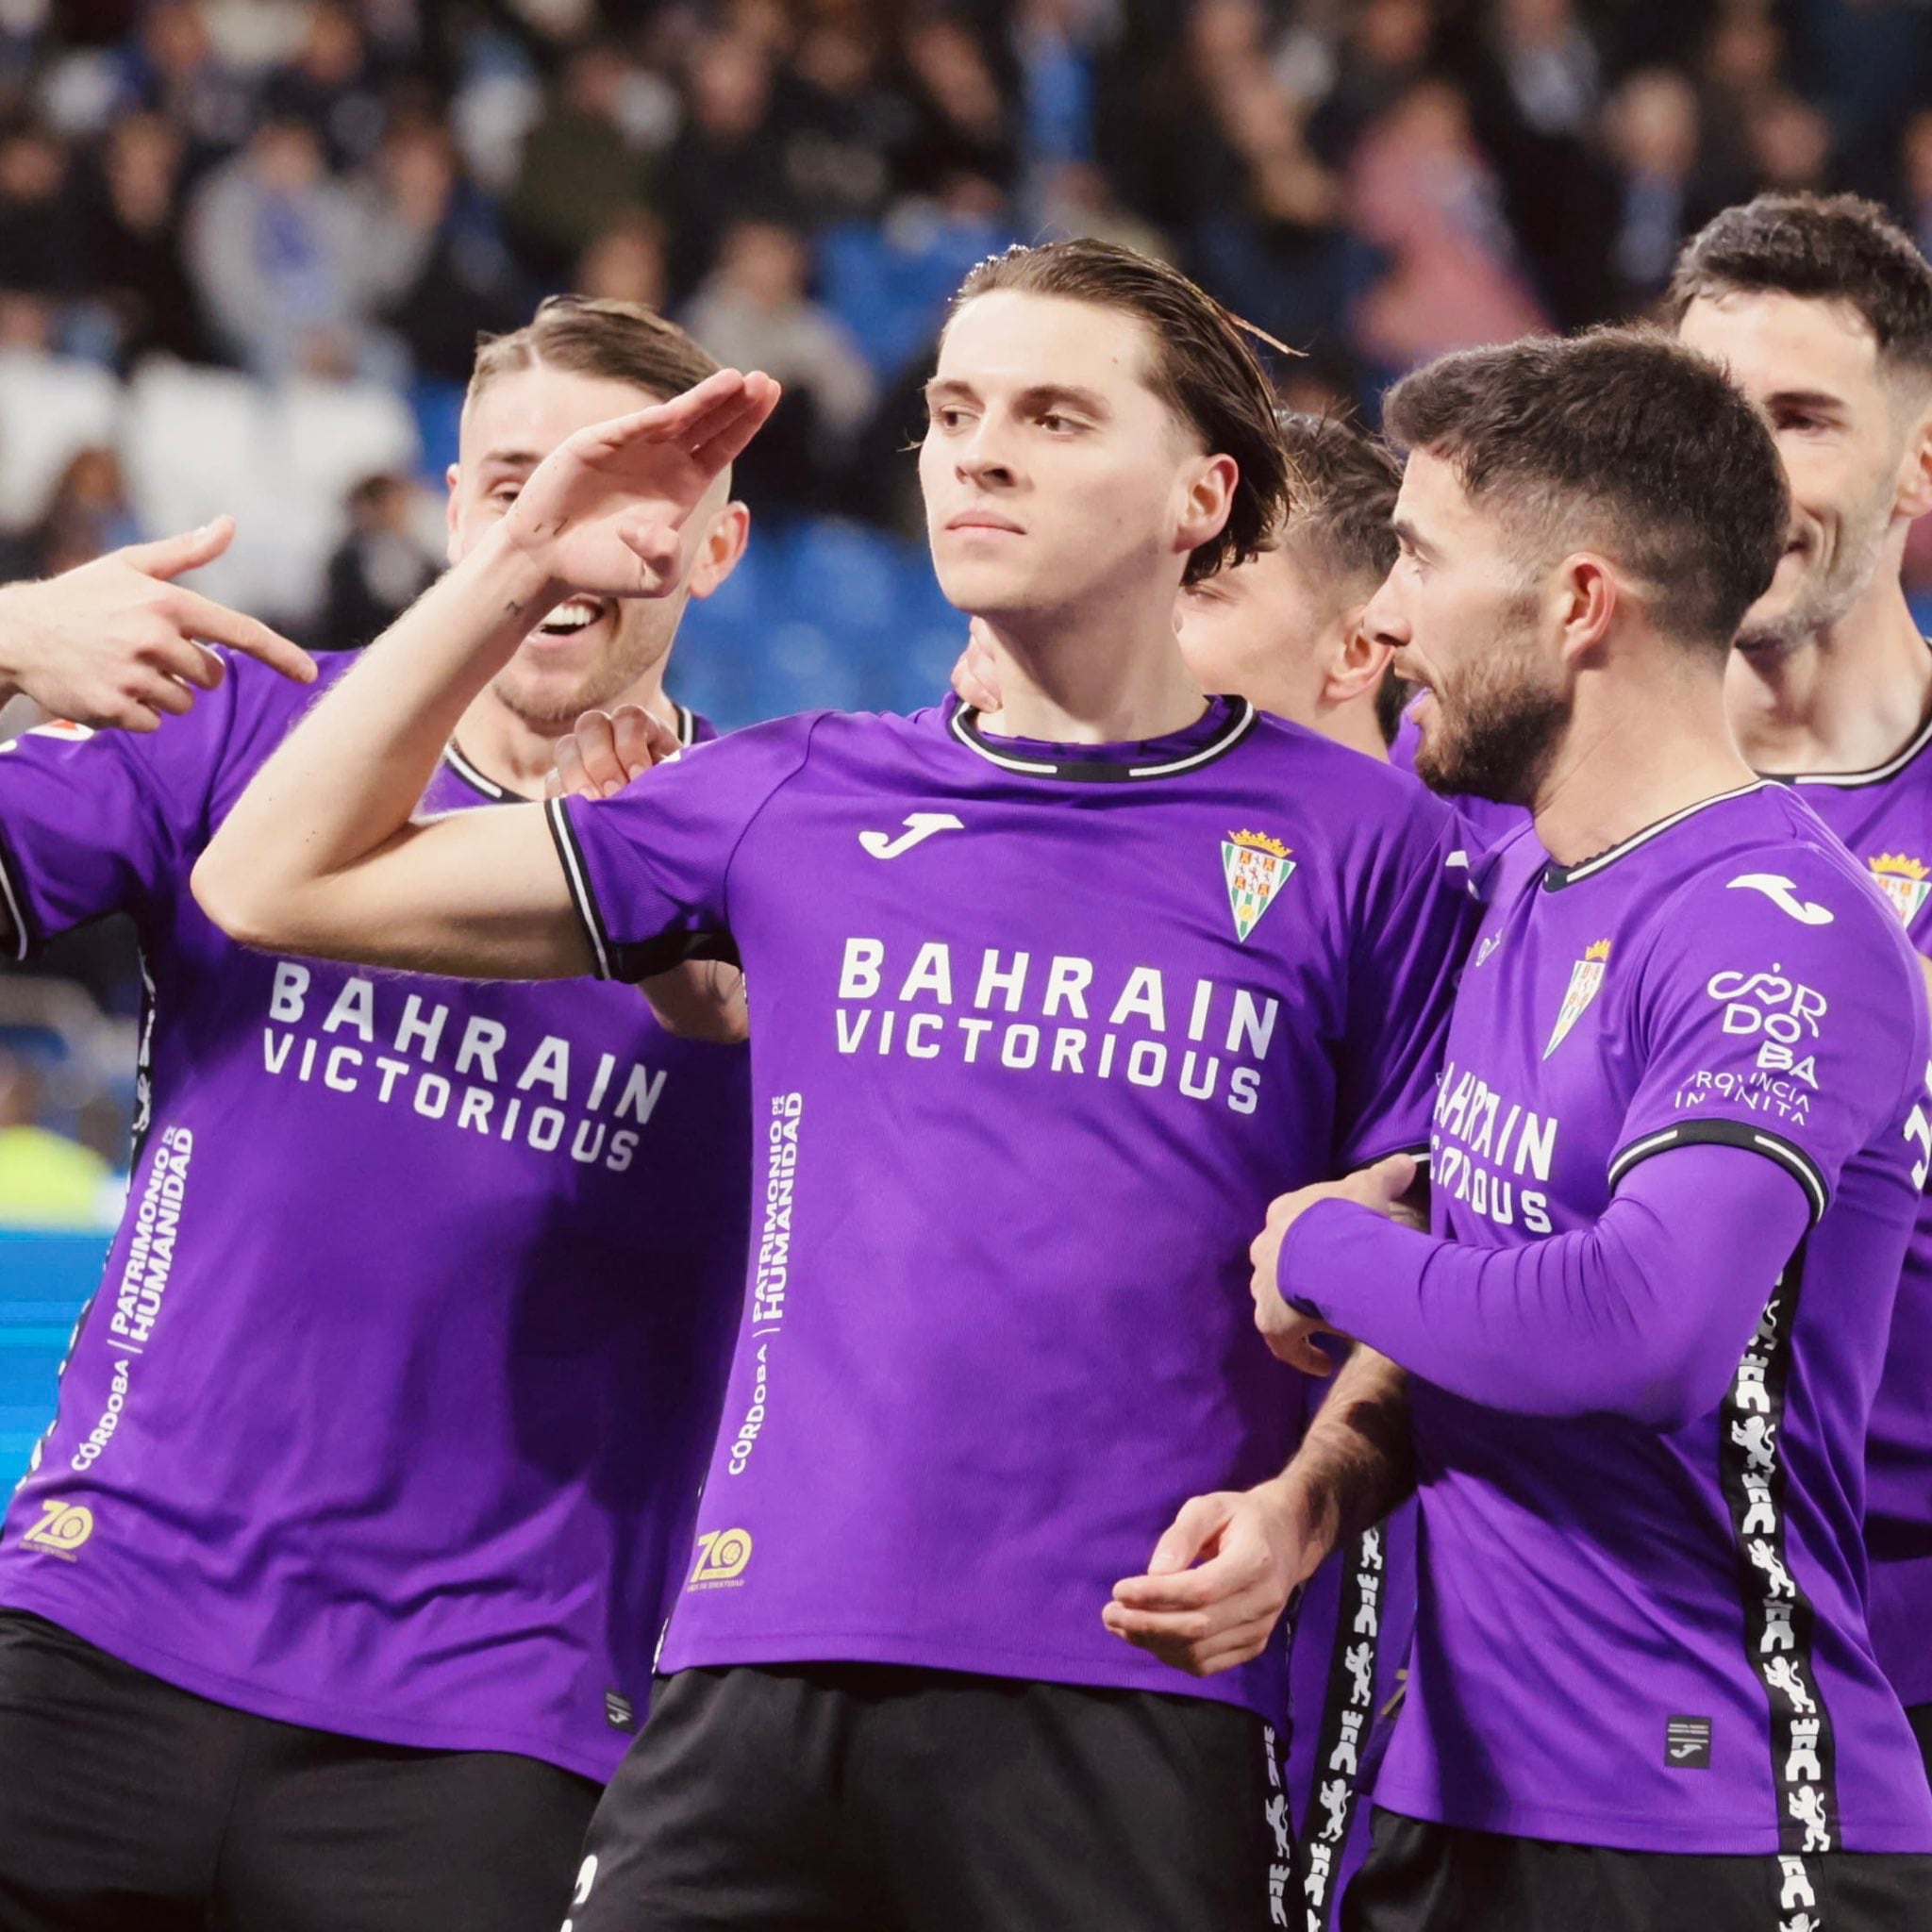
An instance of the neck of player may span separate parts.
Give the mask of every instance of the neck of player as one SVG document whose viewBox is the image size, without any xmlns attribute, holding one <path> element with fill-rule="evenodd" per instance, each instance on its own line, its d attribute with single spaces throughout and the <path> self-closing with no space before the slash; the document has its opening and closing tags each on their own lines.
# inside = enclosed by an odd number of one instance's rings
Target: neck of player
<svg viewBox="0 0 1932 1932">
<path fill-rule="evenodd" d="M 1744 756 L 1756 770 L 1774 774 L 1864 772 L 1883 765 L 1915 738 L 1932 713 L 1932 655 L 1907 606 L 1894 558 L 1841 621 L 1791 645 L 1734 650 L 1728 669 L 1726 690 L 1730 718 Z"/>
<path fill-rule="evenodd" d="M 1061 613 L 1006 615 L 982 620 L 995 661 L 1001 707 L 983 715 L 984 727 L 996 735 L 1071 744 L 1133 743 L 1180 731 L 1203 718 L 1208 705 L 1182 658 L 1173 628 L 1171 594 L 1164 603 L 1157 596 L 1116 601 L 1106 611 L 1071 618 Z"/>
<path fill-rule="evenodd" d="M 545 780 L 554 764 L 556 743 L 573 728 L 573 724 L 536 724 L 510 708 L 491 686 L 479 691 L 467 708 L 452 738 L 466 760 L 484 775 L 518 797 L 538 801 L 543 797 Z M 667 658 L 659 659 L 643 676 L 602 708 L 612 710 L 626 705 L 638 705 L 673 729 L 677 730 L 677 711 L 662 688 Z"/>
<path fill-rule="evenodd" d="M 1538 837 L 1560 866 L 1578 866 L 1676 812 L 1753 782 L 1756 775 L 1737 749 L 1725 717 L 1723 680 L 1715 668 L 1656 652 L 1644 676 L 1629 676 L 1627 667 L 1578 675 L 1571 719 L 1540 785 L 1533 808 Z"/>
</svg>

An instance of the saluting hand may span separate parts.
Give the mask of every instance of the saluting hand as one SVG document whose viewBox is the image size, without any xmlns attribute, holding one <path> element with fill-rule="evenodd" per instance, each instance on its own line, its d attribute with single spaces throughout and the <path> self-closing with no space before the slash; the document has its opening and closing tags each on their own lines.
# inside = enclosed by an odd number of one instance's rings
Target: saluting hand
<svg viewBox="0 0 1932 1932">
<path fill-rule="evenodd" d="M 779 384 L 764 374 L 723 370 L 672 400 L 580 430 L 552 451 L 530 475 L 502 520 L 503 540 L 534 560 L 563 591 L 603 596 L 650 596 L 666 594 L 678 582 L 679 529 L 715 480 L 748 444 L 780 399 Z"/>
</svg>

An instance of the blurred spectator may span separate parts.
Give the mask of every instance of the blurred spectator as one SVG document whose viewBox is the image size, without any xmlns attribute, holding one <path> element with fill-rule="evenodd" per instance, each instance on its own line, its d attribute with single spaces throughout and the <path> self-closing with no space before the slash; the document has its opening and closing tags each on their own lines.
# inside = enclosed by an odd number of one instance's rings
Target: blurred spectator
<svg viewBox="0 0 1932 1932">
<path fill-rule="evenodd" d="M 1707 212 L 1694 199 L 1693 178 L 1699 145 L 1699 105 L 1694 88 L 1683 74 L 1668 69 L 1646 69 L 1627 76 L 1608 104 L 1605 117 L 1606 142 L 1619 170 L 1619 208 L 1611 253 L 1622 311 L 1628 313 L 1642 311 L 1666 287 L 1680 242 L 1705 220 Z"/>
<path fill-rule="evenodd" d="M 179 195 L 184 150 L 178 132 L 158 115 L 142 111 L 117 122 L 108 137 L 91 195 L 91 248 L 97 279 L 96 293 L 108 308 L 116 332 L 117 359 L 127 368 L 150 352 L 162 351 L 189 360 L 206 359 L 211 353 L 197 294 L 186 267 Z"/>
<path fill-rule="evenodd" d="M 749 39 L 719 35 L 701 43 L 689 67 L 686 122 L 665 158 L 657 204 L 671 235 L 669 261 L 672 290 L 680 295 L 692 290 L 710 265 L 713 238 L 736 218 L 791 218 L 794 212 L 785 173 L 770 55 Z"/>
<path fill-rule="evenodd" d="M 577 291 L 590 297 L 636 303 L 658 310 L 666 306 L 669 290 L 664 225 L 646 209 L 637 208 L 621 212 L 589 245 L 578 264 L 572 285 Z"/>
<path fill-rule="evenodd" d="M 110 1225 L 119 1208 L 113 1173 L 100 1155 L 39 1124 L 45 1085 L 37 1070 L 24 1058 L 0 1048 L 0 1224 L 21 1227 L 76 1229 Z"/>
<path fill-rule="evenodd" d="M 372 155 L 383 132 L 384 115 L 365 47 L 362 29 L 353 10 L 336 0 L 320 0 L 308 7 L 300 49 L 292 62 L 274 73 L 263 93 L 263 106 L 274 117 L 298 121 L 315 130 L 323 140 L 330 168 L 339 171 L 358 164 Z"/>
<path fill-rule="evenodd" d="M 84 240 L 77 245 L 75 203 L 67 151 L 58 139 L 45 129 L 29 124 L 11 127 L 0 136 L 0 289 L 44 303 L 52 315 L 65 300 L 88 286 L 91 278 Z"/>
<path fill-rule="evenodd" d="M 1604 240 L 1618 219 L 1616 189 L 1592 142 L 1599 93 L 1599 62 L 1594 45 L 1579 22 L 1574 0 L 1490 0 L 1487 22 L 1467 82 L 1473 133 L 1499 177 L 1502 208 L 1557 325 L 1577 326 L 1614 307 L 1613 277 Z"/>
<path fill-rule="evenodd" d="M 1041 232 L 1050 238 L 1091 238 L 1131 248 L 1162 259 L 1174 259 L 1173 243 L 1121 203 L 1106 172 L 1091 161 L 1064 161 L 1043 176 L 1037 200 Z"/>
<path fill-rule="evenodd" d="M 1465 102 L 1457 92 L 1441 81 L 1421 84 L 1386 114 L 1363 141 L 1355 159 L 1352 186 L 1356 220 L 1365 235 L 1388 252 L 1390 267 L 1362 296 L 1354 315 L 1357 344 L 1364 358 L 1383 373 L 1400 373 L 1427 358 L 1458 348 L 1511 339 L 1548 325 L 1521 274 L 1492 172 L 1473 141 Z"/>
<path fill-rule="evenodd" d="M 1793 93 L 1775 90 L 1757 98 L 1749 109 L 1748 150 L 1756 169 L 1756 187 L 1791 192 L 1821 191 L 1828 188 L 1832 143 L 1831 125 L 1822 111 Z"/>
<path fill-rule="evenodd" d="M 1019 156 L 1011 112 L 979 42 L 958 19 L 941 16 L 917 26 L 908 38 L 907 50 L 918 116 L 917 130 L 905 142 L 898 171 L 899 185 L 915 192 L 931 193 L 957 174 L 981 176 L 1010 192 L 1016 184 Z"/>
<path fill-rule="evenodd" d="M 771 130 L 781 150 L 784 188 L 794 208 L 820 223 L 876 216 L 889 201 L 901 161 L 915 139 L 919 111 L 888 72 L 880 24 L 855 5 L 828 8 L 807 26 L 794 50 L 784 114 Z M 932 62 L 941 86 L 958 98 L 961 90 L 944 71 L 944 56 Z M 947 109 L 931 102 L 931 110 L 943 130 Z M 967 110 L 969 124 L 985 104 L 975 97 Z M 958 40 L 948 40 L 953 58 L 962 58 Z M 962 79 L 965 94 L 975 92 L 971 75 Z"/>
<path fill-rule="evenodd" d="M 1932 254 L 1932 109 L 1922 110 L 1908 123 L 1901 144 L 1902 196 L 1906 221 L 1922 249 Z"/>
<path fill-rule="evenodd" d="M 478 331 L 504 332 L 520 325 L 527 307 L 522 280 L 487 204 L 461 181 L 453 142 L 441 124 L 415 121 L 397 127 L 385 141 L 363 185 L 363 269 L 376 295 L 375 315 L 405 345 L 415 375 L 455 384 L 467 382 Z"/>
<path fill-rule="evenodd" d="M 416 487 L 406 477 L 387 473 L 364 478 L 350 491 L 345 506 L 351 528 L 328 562 L 326 602 L 315 640 L 318 649 L 358 650 L 382 633 L 434 580 L 440 567 L 421 542 Z"/>
<path fill-rule="evenodd" d="M 108 551 L 140 540 L 142 532 L 132 508 L 119 458 L 110 449 L 90 446 L 75 452 L 58 477 L 38 520 L 15 538 L 0 539 L 0 582 L 50 576 L 89 562 Z"/>
<path fill-rule="evenodd" d="M 716 267 L 684 314 L 683 323 L 710 354 L 726 366 L 761 369 L 777 378 L 787 390 L 779 413 L 736 466 L 748 498 L 760 508 L 804 509 L 829 500 L 836 491 L 853 439 L 873 411 L 877 393 L 872 371 L 840 322 L 808 297 L 809 256 L 802 236 L 776 223 L 742 220 L 725 233 Z"/>
<path fill-rule="evenodd" d="M 649 197 L 655 148 L 671 133 L 670 104 L 659 84 L 634 66 L 620 47 L 601 42 L 575 54 L 566 70 L 562 86 L 524 142 L 521 175 L 505 209 L 512 239 L 532 275 L 543 279 L 559 273 L 582 252 L 620 211 Z"/>
<path fill-rule="evenodd" d="M 191 144 L 196 165 L 241 143 L 246 138 L 255 117 L 249 84 L 220 60 L 197 0 L 162 0 L 145 10 L 139 39 L 123 49 L 128 92 L 137 102 L 160 113 Z"/>
<path fill-rule="evenodd" d="M 337 373 L 363 366 L 370 356 L 365 328 L 374 291 L 367 274 L 358 209 L 345 188 L 326 175 L 320 144 L 311 131 L 296 121 L 265 121 L 243 150 L 208 177 L 195 194 L 187 224 L 189 265 L 204 308 L 232 354 L 254 374 L 273 379 L 299 371 Z"/>
</svg>

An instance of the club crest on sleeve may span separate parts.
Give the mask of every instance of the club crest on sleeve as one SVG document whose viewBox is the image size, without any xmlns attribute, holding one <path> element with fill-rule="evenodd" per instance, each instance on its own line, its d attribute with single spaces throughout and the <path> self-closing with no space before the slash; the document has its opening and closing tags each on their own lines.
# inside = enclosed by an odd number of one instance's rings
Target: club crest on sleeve
<svg viewBox="0 0 1932 1932">
<path fill-rule="evenodd" d="M 1932 893 L 1932 868 L 1917 858 L 1904 854 L 1882 854 L 1867 861 L 1874 881 L 1897 912 L 1903 924 L 1909 926 Z"/>
<path fill-rule="evenodd" d="M 1588 947 L 1583 958 L 1574 962 L 1565 997 L 1542 1056 L 1546 1060 L 1564 1041 L 1598 993 L 1604 979 L 1610 952 L 1610 944 L 1607 939 L 1598 941 Z"/>
<path fill-rule="evenodd" d="M 1296 868 L 1289 846 L 1270 835 L 1245 829 L 1231 833 L 1222 842 L 1223 865 L 1238 941 L 1246 941 L 1279 891 Z"/>
</svg>

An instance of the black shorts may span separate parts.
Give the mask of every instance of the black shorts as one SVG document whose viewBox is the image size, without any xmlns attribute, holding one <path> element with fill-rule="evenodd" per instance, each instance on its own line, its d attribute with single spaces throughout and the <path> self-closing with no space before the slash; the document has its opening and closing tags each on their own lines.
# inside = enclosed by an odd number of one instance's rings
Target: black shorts
<svg viewBox="0 0 1932 1932">
<path fill-rule="evenodd" d="M 410 1750 L 279 1723 L 215 1704 L 158 1681 L 36 1616 L 0 1611 L 0 1925 L 7 1932 L 556 1932 L 599 1789 L 593 1782 L 533 1758 L 509 1754 Z"/>
<path fill-rule="evenodd" d="M 607 1791 L 586 1842 L 570 1932 L 691 1932 L 745 1925 L 799 1932 L 1252 1932 L 1288 1924 L 1291 1904 L 1287 1811 L 1274 1734 L 1252 1713 L 1189 1696 L 1074 1687 L 899 1667 L 837 1664 L 686 1671 L 659 1684 L 649 1723 Z"/>
<path fill-rule="evenodd" d="M 1925 1932 L 1932 1927 L 1932 1856 L 1837 1853 L 1787 1861 L 1777 1857 L 1656 1854 L 1514 1838 L 1412 1820 L 1376 1808 L 1371 1854 L 1342 1900 L 1342 1932 Z"/>
</svg>

